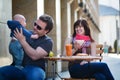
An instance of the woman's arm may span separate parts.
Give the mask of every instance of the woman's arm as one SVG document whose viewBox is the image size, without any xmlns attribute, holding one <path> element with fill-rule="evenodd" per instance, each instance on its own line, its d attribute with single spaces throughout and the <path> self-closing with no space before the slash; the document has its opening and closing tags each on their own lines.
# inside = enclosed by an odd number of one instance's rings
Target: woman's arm
<svg viewBox="0 0 120 80">
<path fill-rule="evenodd" d="M 90 47 L 91 43 L 91 41 L 84 41 L 84 43 L 80 46 L 83 47 Z"/>
<path fill-rule="evenodd" d="M 97 43 L 93 42 L 91 44 L 91 54 L 92 56 L 96 56 L 96 44 Z"/>
</svg>

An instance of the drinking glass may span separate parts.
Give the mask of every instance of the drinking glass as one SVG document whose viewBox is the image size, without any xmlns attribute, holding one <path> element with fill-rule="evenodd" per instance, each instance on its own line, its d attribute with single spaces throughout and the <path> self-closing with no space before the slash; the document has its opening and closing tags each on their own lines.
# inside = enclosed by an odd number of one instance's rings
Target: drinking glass
<svg viewBox="0 0 120 80">
<path fill-rule="evenodd" d="M 67 44 L 65 45 L 66 51 L 66 56 L 72 56 L 72 44 Z"/>
</svg>

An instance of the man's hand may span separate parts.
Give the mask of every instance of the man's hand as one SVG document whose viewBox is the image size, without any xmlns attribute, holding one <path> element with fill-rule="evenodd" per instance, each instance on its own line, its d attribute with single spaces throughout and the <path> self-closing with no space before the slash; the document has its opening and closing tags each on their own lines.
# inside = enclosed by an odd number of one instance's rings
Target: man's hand
<svg viewBox="0 0 120 80">
<path fill-rule="evenodd" d="M 20 28 L 20 32 L 16 27 L 16 30 L 14 30 L 14 35 L 20 42 L 25 41 L 25 38 L 23 34 L 22 28 Z"/>
</svg>

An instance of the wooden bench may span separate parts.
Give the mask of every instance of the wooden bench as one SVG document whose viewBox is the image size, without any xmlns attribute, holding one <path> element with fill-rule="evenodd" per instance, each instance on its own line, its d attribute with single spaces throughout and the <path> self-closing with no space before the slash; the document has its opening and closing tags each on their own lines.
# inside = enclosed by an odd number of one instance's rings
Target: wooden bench
<svg viewBox="0 0 120 80">
<path fill-rule="evenodd" d="M 97 55 L 102 57 L 103 51 L 103 45 L 101 44 L 97 44 L 96 47 L 96 53 Z M 60 78 L 63 80 L 97 80 L 94 78 L 89 78 L 91 79 L 87 78 L 79 78 L 81 79 L 73 78 Z M 100 63 L 101 61 L 103 59 L 100 59 Z"/>
<path fill-rule="evenodd" d="M 103 52 L 103 45 L 101 44 L 97 44 L 96 47 L 96 54 L 102 57 L 104 56 L 102 56 Z M 100 59 L 100 63 L 101 61 L 103 59 Z"/>
</svg>

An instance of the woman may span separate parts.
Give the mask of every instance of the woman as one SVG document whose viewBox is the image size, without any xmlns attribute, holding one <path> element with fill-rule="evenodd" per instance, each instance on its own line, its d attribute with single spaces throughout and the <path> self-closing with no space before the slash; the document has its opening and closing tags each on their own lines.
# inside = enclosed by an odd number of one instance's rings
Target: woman
<svg viewBox="0 0 120 80">
<path fill-rule="evenodd" d="M 85 61 L 77 61 L 73 62 L 69 62 L 69 72 L 72 78 L 83 78 L 92 77 L 97 79 L 95 80 L 114 80 L 114 79 L 106 63 L 100 62 L 93 62 L 93 61 L 89 64 Z M 78 56 L 81 53 L 86 53 L 90 55 L 95 56 L 96 54 L 96 46 L 95 42 L 92 38 L 90 33 L 90 29 L 86 20 L 82 19 L 84 20 L 77 20 L 74 24 L 74 32 L 72 36 L 73 53 L 74 56 Z M 79 40 L 84 40 L 83 44 L 79 44 Z M 90 66 L 90 67 L 87 66 L 91 65 Z"/>
</svg>

